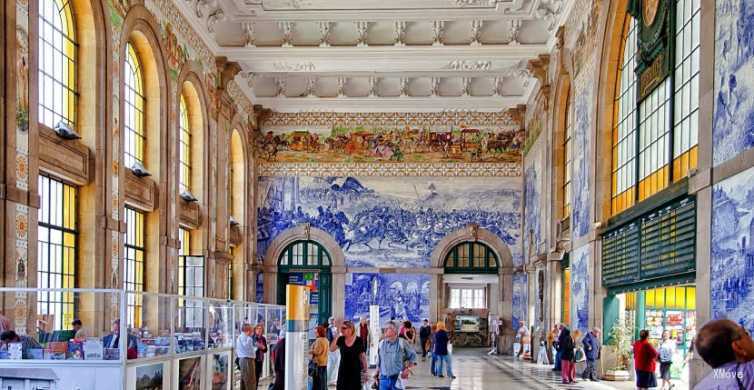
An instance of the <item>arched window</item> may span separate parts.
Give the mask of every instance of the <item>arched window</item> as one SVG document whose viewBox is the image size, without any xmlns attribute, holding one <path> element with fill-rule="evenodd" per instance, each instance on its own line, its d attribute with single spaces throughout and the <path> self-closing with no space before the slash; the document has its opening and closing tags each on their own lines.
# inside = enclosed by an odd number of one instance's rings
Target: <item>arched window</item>
<svg viewBox="0 0 754 390">
<path fill-rule="evenodd" d="M 124 92 L 124 99 L 125 105 L 123 122 L 125 127 L 125 131 L 124 162 L 125 166 L 131 168 L 136 163 L 144 166 L 145 134 L 145 118 L 146 100 L 143 87 L 143 77 L 141 64 L 133 45 L 129 42 L 126 47 L 126 52 L 124 81 L 125 85 Z"/>
<path fill-rule="evenodd" d="M 499 264 L 497 256 L 493 250 L 485 244 L 480 242 L 464 242 L 455 246 L 449 251 L 444 263 L 445 273 L 461 273 L 465 274 L 472 273 L 478 273 L 497 274 Z"/>
<path fill-rule="evenodd" d="M 624 25 L 624 35 L 622 39 L 622 57 L 616 81 L 616 98 L 614 106 L 615 116 L 615 121 L 612 133 L 612 208 L 614 214 L 633 206 L 635 198 L 634 188 L 636 169 L 636 152 L 635 148 L 636 142 L 636 98 L 637 90 L 634 70 L 636 65 L 636 25 L 631 17 Z"/>
<path fill-rule="evenodd" d="M 570 96 L 570 91 L 568 91 L 566 95 L 565 124 L 564 140 L 563 189 L 563 211 L 562 218 L 570 217 L 571 211 L 571 179 L 572 159 L 573 155 L 572 150 L 572 144 L 571 140 L 573 124 L 573 116 L 571 112 L 572 106 Z"/>
<path fill-rule="evenodd" d="M 288 266 L 310 268 L 326 268 L 331 266 L 331 259 L 329 253 L 319 243 L 312 241 L 296 241 L 288 246 L 281 254 L 278 260 L 278 266 Z"/>
<path fill-rule="evenodd" d="M 189 115 L 185 97 L 181 94 L 179 108 L 179 142 L 180 146 L 179 157 L 180 166 L 179 187 L 181 192 L 191 192 L 191 146 L 191 126 L 189 120 Z"/>
<path fill-rule="evenodd" d="M 76 79 L 78 46 L 76 40 L 76 31 L 71 2 L 67 0 L 39 0 L 39 36 L 38 40 L 39 58 L 38 62 L 39 76 L 38 80 L 39 122 L 52 129 L 62 121 L 72 129 L 76 128 L 77 81 Z"/>
<path fill-rule="evenodd" d="M 698 1 L 688 0 L 675 0 L 675 32 L 674 77 L 668 77 L 637 104 L 637 80 L 635 75 L 637 48 L 637 23 L 629 15 L 624 25 L 622 55 L 616 83 L 615 118 L 612 135 L 613 154 L 612 159 L 612 213 L 616 214 L 655 194 L 674 182 L 686 177 L 697 165 L 699 81 L 700 5 Z"/>
</svg>

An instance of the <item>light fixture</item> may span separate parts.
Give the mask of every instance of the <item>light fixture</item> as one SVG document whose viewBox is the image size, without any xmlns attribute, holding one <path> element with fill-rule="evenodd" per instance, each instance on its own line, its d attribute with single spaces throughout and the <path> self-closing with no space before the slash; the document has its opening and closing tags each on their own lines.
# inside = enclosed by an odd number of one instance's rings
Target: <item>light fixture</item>
<svg viewBox="0 0 754 390">
<path fill-rule="evenodd" d="M 197 202 L 198 200 L 190 191 L 186 190 L 182 191 L 179 196 L 185 201 L 189 203 Z"/>
<path fill-rule="evenodd" d="M 239 222 L 235 220 L 236 219 L 232 216 L 229 217 L 229 222 L 230 226 L 234 227 L 240 224 L 239 223 Z"/>
</svg>

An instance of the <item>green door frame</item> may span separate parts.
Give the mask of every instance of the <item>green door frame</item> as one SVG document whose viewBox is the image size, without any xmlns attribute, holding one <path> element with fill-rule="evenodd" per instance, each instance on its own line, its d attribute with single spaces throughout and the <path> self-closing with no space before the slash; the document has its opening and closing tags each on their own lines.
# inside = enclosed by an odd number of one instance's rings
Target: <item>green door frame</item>
<svg viewBox="0 0 754 390">
<path fill-rule="evenodd" d="M 286 287 L 291 273 L 317 273 L 319 280 L 318 291 L 319 295 L 318 314 L 321 323 L 323 319 L 327 319 L 331 316 L 332 310 L 332 287 L 331 258 L 329 254 L 323 246 L 315 241 L 297 240 L 287 246 L 282 252 L 278 260 L 277 295 L 277 303 L 285 306 L 286 294 Z M 316 255 L 309 257 L 310 244 L 313 244 L 316 251 Z M 301 251 L 294 256 L 293 248 L 299 244 Z M 310 260 L 316 260 L 316 262 L 310 264 Z"/>
</svg>

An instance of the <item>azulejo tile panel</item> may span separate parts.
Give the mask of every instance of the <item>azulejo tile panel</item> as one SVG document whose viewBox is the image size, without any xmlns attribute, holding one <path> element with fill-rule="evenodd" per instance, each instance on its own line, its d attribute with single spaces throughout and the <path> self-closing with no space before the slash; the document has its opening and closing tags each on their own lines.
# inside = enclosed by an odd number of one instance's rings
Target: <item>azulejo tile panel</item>
<svg viewBox="0 0 754 390">
<path fill-rule="evenodd" d="M 475 223 L 497 235 L 509 247 L 516 265 L 521 264 L 520 232 L 521 228 L 520 215 L 521 195 L 520 180 L 507 178 L 494 179 L 427 177 L 408 177 L 394 178 L 361 176 L 329 177 L 290 176 L 286 177 L 260 177 L 258 181 L 258 228 L 257 243 L 258 253 L 263 256 L 272 240 L 285 230 L 305 223 L 328 232 L 343 250 L 347 267 L 392 268 L 421 268 L 430 266 L 430 257 L 438 242 L 451 233 Z"/>
<path fill-rule="evenodd" d="M 400 273 L 388 274 L 366 273 L 354 273 L 346 275 L 345 297 L 345 319 L 355 319 L 359 317 L 369 318 L 369 305 L 380 305 L 380 324 L 392 319 L 400 320 L 406 319 L 417 325 L 423 318 L 429 318 L 429 304 L 430 276 L 426 274 L 404 274 Z"/>
<path fill-rule="evenodd" d="M 592 76 L 591 72 L 584 72 L 581 77 L 576 80 L 575 85 L 576 90 L 575 97 L 575 122 L 573 138 L 573 147 L 571 207 L 571 224 L 572 240 L 575 240 L 587 234 L 590 229 L 591 219 L 591 175 L 590 168 L 593 164 L 591 149 L 592 149 L 593 99 Z"/>
<path fill-rule="evenodd" d="M 711 305 L 713 318 L 729 318 L 745 326 L 750 332 L 754 332 L 754 270 L 754 189 L 751 184 L 754 180 L 754 167 L 719 183 L 713 187 L 713 207 L 712 214 L 710 274 L 711 278 Z"/>
<path fill-rule="evenodd" d="M 591 244 L 587 244 L 573 251 L 571 255 L 571 308 L 571 330 L 579 329 L 584 334 L 589 328 L 589 273 L 591 258 Z"/>
<path fill-rule="evenodd" d="M 718 0 L 716 6 L 715 83 L 715 98 L 713 132 L 713 155 L 714 165 L 718 165 L 734 157 L 740 153 L 754 146 L 754 9 L 748 1 L 734 0 Z"/>
<path fill-rule="evenodd" d="M 524 272 L 519 272 L 514 274 L 512 279 L 513 281 L 512 316 L 513 329 L 518 329 L 520 326 L 520 321 L 526 321 L 528 316 L 528 274 Z M 528 327 L 531 324 L 527 324 Z"/>
</svg>

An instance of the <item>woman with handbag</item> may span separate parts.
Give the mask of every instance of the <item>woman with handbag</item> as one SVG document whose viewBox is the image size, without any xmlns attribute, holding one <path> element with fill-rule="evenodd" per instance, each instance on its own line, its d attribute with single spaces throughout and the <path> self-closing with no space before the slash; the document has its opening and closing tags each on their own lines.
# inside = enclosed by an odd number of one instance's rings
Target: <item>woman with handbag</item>
<svg viewBox="0 0 754 390">
<path fill-rule="evenodd" d="M 574 351 L 575 344 L 568 328 L 564 327 L 561 331 L 558 341 L 558 346 L 561 359 L 561 375 L 562 383 L 565 384 L 575 383 L 575 349 Z"/>
<path fill-rule="evenodd" d="M 326 328 L 320 325 L 316 327 L 315 333 L 317 337 L 312 345 L 310 352 L 312 356 L 310 363 L 310 375 L 313 381 L 313 385 L 312 390 L 327 390 L 327 366 L 329 350 L 328 349 L 328 342 L 326 336 Z"/>
<path fill-rule="evenodd" d="M 637 386 L 639 390 L 652 388 L 657 386 L 656 375 L 655 377 L 656 363 L 659 355 L 653 346 L 648 342 L 649 331 L 645 329 L 640 331 L 640 339 L 634 343 L 633 347 Z"/>
<path fill-rule="evenodd" d="M 344 321 L 340 328 L 342 336 L 334 339 L 330 346 L 330 352 L 340 350 L 340 360 L 336 390 L 360 390 L 367 377 L 367 366 L 366 355 L 361 340 L 356 334 L 355 325 L 350 321 Z"/>
</svg>

